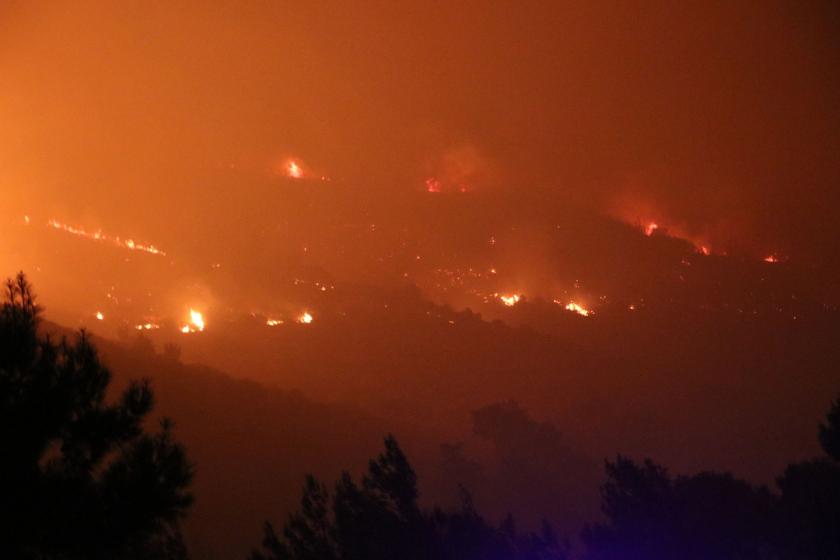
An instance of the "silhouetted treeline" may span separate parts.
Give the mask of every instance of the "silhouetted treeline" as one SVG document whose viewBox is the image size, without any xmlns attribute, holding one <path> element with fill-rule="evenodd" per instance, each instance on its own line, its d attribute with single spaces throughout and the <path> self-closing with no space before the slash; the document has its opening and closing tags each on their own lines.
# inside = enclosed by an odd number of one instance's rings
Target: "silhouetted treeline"
<svg viewBox="0 0 840 560">
<path fill-rule="evenodd" d="M 63 339 L 57 342 L 38 334 L 40 309 L 23 273 L 6 283 L 5 301 L 0 309 L 0 479 L 0 558 L 64 559 L 183 558 L 187 556 L 178 524 L 193 500 L 188 488 L 193 473 L 182 446 L 173 440 L 169 422 L 164 421 L 157 434 L 143 431 L 143 420 L 153 407 L 153 394 L 147 382 L 133 383 L 113 402 L 105 399 L 111 373 L 100 363 L 96 350 L 83 331 L 74 342 Z"/>
<path fill-rule="evenodd" d="M 394 438 L 389 436 L 385 441 L 385 451 L 375 460 L 371 461 L 361 483 L 356 483 L 347 472 L 337 481 L 332 492 L 311 476 L 307 478 L 300 510 L 291 515 L 280 536 L 270 524 L 266 524 L 262 550 L 253 552 L 250 560 L 384 560 L 459 559 L 464 560 L 484 558 L 505 559 L 567 559 L 567 549 L 546 523 L 540 534 L 517 532 L 513 520 L 509 517 L 499 528 L 490 524 L 477 513 L 466 495 L 458 511 L 424 510 L 419 507 L 415 473 Z"/>
<path fill-rule="evenodd" d="M 692 476 L 671 477 L 666 469 L 650 461 L 639 464 L 620 456 L 606 465 L 608 479 L 602 488 L 602 509 L 607 521 L 588 527 L 582 534 L 587 560 L 729 559 L 840 559 L 840 447 L 840 399 L 837 399 L 819 430 L 819 438 L 826 455 L 806 462 L 791 464 L 777 480 L 779 494 L 772 493 L 768 488 L 753 486 L 726 473 L 705 472 Z"/>
<path fill-rule="evenodd" d="M 602 510 L 605 519 L 583 529 L 578 557 L 588 560 L 805 560 L 840 559 L 840 399 L 836 400 L 818 435 L 827 456 L 791 465 L 778 480 L 778 495 L 763 486 L 754 486 L 727 473 L 704 472 L 696 475 L 672 477 L 665 468 L 647 459 L 642 465 L 621 456 L 606 465 L 607 480 L 602 487 Z M 359 485 L 346 473 L 336 482 L 332 493 L 313 477 L 307 477 L 300 510 L 290 516 L 280 535 L 267 523 L 262 550 L 253 552 L 250 560 L 529 559 L 565 559 L 573 556 L 569 547 L 546 523 L 540 533 L 518 533 L 510 515 L 498 528 L 485 520 L 465 497 L 461 510 L 420 509 L 415 473 L 393 437 L 385 439 L 385 452 L 372 462 Z"/>
</svg>

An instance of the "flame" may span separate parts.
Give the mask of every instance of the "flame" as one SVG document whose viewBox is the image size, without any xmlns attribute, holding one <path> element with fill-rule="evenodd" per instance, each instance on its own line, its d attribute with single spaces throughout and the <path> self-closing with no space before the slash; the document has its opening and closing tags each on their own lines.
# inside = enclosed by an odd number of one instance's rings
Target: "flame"
<svg viewBox="0 0 840 560">
<path fill-rule="evenodd" d="M 774 264 L 780 262 L 780 260 L 776 255 L 772 254 L 770 255 L 769 255 L 763 259 L 764 262 Z"/>
<path fill-rule="evenodd" d="M 105 317 L 104 318 L 104 314 L 100 311 L 97 311 L 95 315 L 96 319 L 100 321 L 103 321 Z"/>
<path fill-rule="evenodd" d="M 500 295 L 499 298 L 505 306 L 511 307 L 517 304 L 520 300 L 522 296 L 515 294 L 510 295 Z"/>
<path fill-rule="evenodd" d="M 192 323 L 199 331 L 203 331 L 205 327 L 205 324 L 202 313 L 192 309 L 190 309 L 190 319 Z"/>
<path fill-rule="evenodd" d="M 266 321 L 266 325 L 272 327 L 284 324 L 284 320 L 274 319 L 267 319 Z M 310 323 L 311 321 L 311 315 L 310 317 Z"/>
<path fill-rule="evenodd" d="M 286 168 L 286 173 L 289 178 L 299 179 L 303 177 L 303 170 L 297 162 L 293 160 L 288 160 Z"/>
<path fill-rule="evenodd" d="M 698 247 L 698 252 L 703 255 L 705 256 L 709 256 L 711 254 L 711 250 L 706 246 L 702 245 Z"/>
<path fill-rule="evenodd" d="M 441 184 L 439 180 L 435 178 L 428 178 L 425 182 L 427 192 L 432 193 L 441 193 Z"/>
<path fill-rule="evenodd" d="M 313 317 L 309 312 L 304 312 L 298 317 L 297 322 L 303 324 L 308 324 L 312 323 L 314 318 Z"/>
<path fill-rule="evenodd" d="M 153 245 L 137 243 L 132 238 L 124 239 L 117 237 L 111 237 L 104 234 L 99 230 L 92 232 L 87 231 L 80 227 L 76 227 L 68 225 L 53 219 L 48 220 L 48 226 L 61 231 L 80 237 L 95 241 L 107 242 L 121 248 L 140 251 L 165 257 L 166 253 Z"/>
<path fill-rule="evenodd" d="M 191 308 L 189 311 L 190 317 L 190 323 L 186 324 L 181 327 L 181 332 L 187 334 L 187 333 L 202 332 L 205 327 L 205 321 L 202 313 Z"/>
<path fill-rule="evenodd" d="M 139 324 L 135 326 L 135 329 L 139 331 L 148 330 L 155 330 L 160 328 L 159 324 L 148 322 L 147 323 Z"/>
<path fill-rule="evenodd" d="M 574 312 L 584 317 L 588 317 L 594 313 L 592 311 L 573 301 L 572 301 L 563 306 L 566 310 Z M 562 301 L 556 300 L 553 302 L 559 305 L 563 305 Z"/>
<path fill-rule="evenodd" d="M 659 225 L 655 222 L 651 222 L 646 225 L 644 230 L 645 234 L 645 235 L 649 237 L 653 235 L 655 231 L 659 229 Z"/>
</svg>

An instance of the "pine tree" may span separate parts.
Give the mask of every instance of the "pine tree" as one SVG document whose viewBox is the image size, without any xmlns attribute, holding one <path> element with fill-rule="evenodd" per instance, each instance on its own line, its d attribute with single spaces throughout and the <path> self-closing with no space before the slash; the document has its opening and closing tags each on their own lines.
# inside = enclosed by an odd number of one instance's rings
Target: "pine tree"
<svg viewBox="0 0 840 560">
<path fill-rule="evenodd" d="M 65 338 L 57 341 L 39 333 L 41 309 L 25 276 L 21 273 L 6 283 L 5 300 L 0 309 L 0 508 L 0 557 L 45 559 L 182 558 L 186 555 L 178 524 L 193 501 L 188 489 L 193 473 L 182 446 L 172 438 L 171 422 L 164 420 L 157 434 L 144 432 L 143 421 L 153 407 L 153 395 L 148 382 L 134 382 L 116 399 L 105 398 L 112 375 L 99 359 L 96 349 L 83 330 L 73 342 Z"/>
</svg>

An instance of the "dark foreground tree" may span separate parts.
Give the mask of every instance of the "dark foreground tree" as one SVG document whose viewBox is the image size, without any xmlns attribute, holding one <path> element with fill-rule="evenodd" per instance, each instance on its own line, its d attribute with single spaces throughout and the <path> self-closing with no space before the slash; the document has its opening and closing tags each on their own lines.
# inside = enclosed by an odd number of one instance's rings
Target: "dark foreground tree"
<svg viewBox="0 0 840 560">
<path fill-rule="evenodd" d="M 424 511 L 419 507 L 415 473 L 394 438 L 389 436 L 385 441 L 385 452 L 370 462 L 368 472 L 358 485 L 346 472 L 337 482 L 332 493 L 321 483 L 309 476 L 306 481 L 300 510 L 290 516 L 280 536 L 270 523 L 266 524 L 262 550 L 253 552 L 250 560 L 561 560 L 566 558 L 566 545 L 558 540 L 547 525 L 540 534 L 519 534 L 510 518 L 498 528 L 490 525 L 473 508 L 468 498 L 464 499 L 462 509 L 452 512 L 440 510 Z"/>
<path fill-rule="evenodd" d="M 697 559 L 740 560 L 773 558 L 774 497 L 766 488 L 753 486 L 726 473 L 701 473 L 695 476 L 672 478 L 665 469 L 650 461 L 640 465 L 619 455 L 615 462 L 607 462 L 608 481 L 602 486 L 602 510 L 608 521 L 585 528 L 582 535 L 587 560 L 640 560 Z"/>
<path fill-rule="evenodd" d="M 147 383 L 133 383 L 114 403 L 105 399 L 111 373 L 99 361 L 95 348 L 83 331 L 75 342 L 55 341 L 38 333 L 40 310 L 29 284 L 22 273 L 7 282 L 5 300 L 0 309 L 0 512 L 0 558 L 64 559 L 181 558 L 186 556 L 178 525 L 193 500 L 188 488 L 193 472 L 182 447 L 172 439 L 170 422 L 163 421 L 159 433 L 144 433 L 142 422 L 153 406 L 153 395 Z"/>
<path fill-rule="evenodd" d="M 833 404 L 827 415 L 826 422 L 819 427 L 819 441 L 826 456 L 790 465 L 776 482 L 782 492 L 780 502 L 782 521 L 785 530 L 781 532 L 783 557 L 790 560 L 801 559 L 827 560 L 840 558 L 840 397 Z"/>
<path fill-rule="evenodd" d="M 840 398 L 833 405 L 819 431 L 819 439 L 826 456 L 790 465 L 776 482 L 781 494 L 770 493 L 765 487 L 756 487 L 725 473 L 702 473 L 694 476 L 672 478 L 665 469 L 647 460 L 642 466 L 622 457 L 607 465 L 607 481 L 602 487 L 602 509 L 607 521 L 587 527 L 582 534 L 586 560 L 728 559 L 819 560 L 840 559 Z"/>
</svg>

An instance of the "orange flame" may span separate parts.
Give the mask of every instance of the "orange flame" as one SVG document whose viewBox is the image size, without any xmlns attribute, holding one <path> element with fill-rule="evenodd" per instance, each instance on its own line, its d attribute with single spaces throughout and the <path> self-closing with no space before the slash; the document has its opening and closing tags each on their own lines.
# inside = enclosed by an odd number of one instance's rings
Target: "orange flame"
<svg viewBox="0 0 840 560">
<path fill-rule="evenodd" d="M 515 294 L 509 295 L 500 295 L 499 298 L 505 306 L 511 307 L 517 304 L 520 300 L 522 296 Z"/>
<path fill-rule="evenodd" d="M 298 323 L 304 324 L 308 324 L 312 323 L 314 319 L 312 315 L 308 312 L 304 311 L 297 319 Z"/>
<path fill-rule="evenodd" d="M 205 329 L 205 321 L 202 313 L 191 308 L 189 312 L 190 316 L 190 322 L 181 327 L 181 332 L 186 334 L 189 333 L 200 332 Z"/>
<path fill-rule="evenodd" d="M 291 178 L 298 179 L 303 178 L 303 170 L 297 162 L 293 160 L 289 160 L 287 163 L 287 176 Z"/>
<path fill-rule="evenodd" d="M 435 178 L 428 178 L 425 182 L 427 192 L 432 193 L 441 193 L 441 184 L 439 180 Z"/>
<path fill-rule="evenodd" d="M 166 253 L 153 245 L 137 243 L 132 238 L 124 239 L 117 237 L 111 237 L 104 234 L 99 230 L 92 232 L 86 231 L 85 229 L 68 225 L 53 219 L 48 220 L 48 226 L 61 231 L 80 237 L 95 241 L 107 242 L 121 248 L 140 251 L 165 257 Z"/>
<path fill-rule="evenodd" d="M 592 311 L 573 301 L 571 301 L 564 306 L 565 309 L 573 312 L 584 317 L 588 317 L 594 313 Z M 554 304 L 563 305 L 563 303 L 559 300 L 554 300 Z"/>
</svg>

